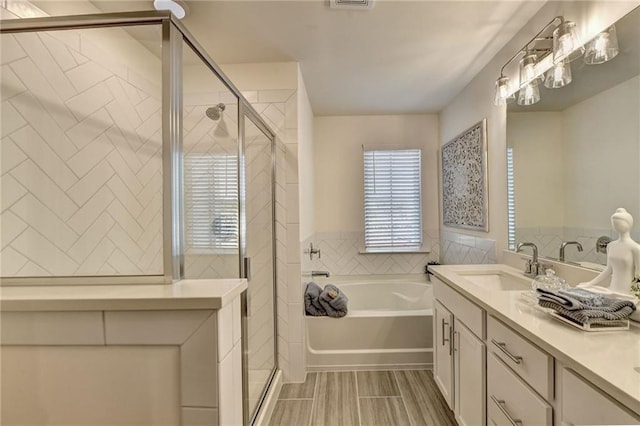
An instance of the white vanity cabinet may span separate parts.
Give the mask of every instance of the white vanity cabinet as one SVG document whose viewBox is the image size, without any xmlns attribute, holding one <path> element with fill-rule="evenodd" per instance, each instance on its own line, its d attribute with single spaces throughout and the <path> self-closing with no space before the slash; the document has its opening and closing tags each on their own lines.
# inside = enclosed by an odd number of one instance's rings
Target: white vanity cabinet
<svg viewBox="0 0 640 426">
<path fill-rule="evenodd" d="M 598 389 L 568 368 L 563 368 L 559 374 L 562 385 L 561 398 L 562 403 L 560 421 L 563 426 L 582 425 L 640 425 L 640 418 L 632 414 Z"/>
<path fill-rule="evenodd" d="M 453 412 L 459 425 L 473 426 L 486 424 L 486 400 L 485 396 L 486 384 L 486 348 L 483 339 L 485 332 L 485 312 L 436 278 L 434 279 L 435 309 L 434 334 L 436 343 L 434 374 L 435 381 Z"/>
</svg>

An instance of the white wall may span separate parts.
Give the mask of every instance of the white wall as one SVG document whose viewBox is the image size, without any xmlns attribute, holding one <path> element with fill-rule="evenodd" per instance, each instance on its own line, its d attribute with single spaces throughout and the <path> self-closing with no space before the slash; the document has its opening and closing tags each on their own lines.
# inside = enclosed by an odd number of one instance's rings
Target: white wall
<svg viewBox="0 0 640 426">
<path fill-rule="evenodd" d="M 493 84 L 499 76 L 502 65 L 548 22 L 555 16 L 562 15 L 575 22 L 581 29 L 585 40 L 590 38 L 603 28 L 613 23 L 637 6 L 640 2 L 634 1 L 617 2 L 599 1 L 590 2 L 550 2 L 544 5 L 536 15 L 524 27 L 454 99 L 440 114 L 440 124 L 441 144 L 446 143 L 458 134 L 483 118 L 487 118 L 488 149 L 489 203 L 489 233 L 457 230 L 453 228 L 443 227 L 443 235 L 455 233 L 464 237 L 468 236 L 496 240 L 499 261 L 501 251 L 507 247 L 508 240 L 507 225 L 506 154 L 506 108 L 493 106 Z M 534 1 L 522 7 L 535 7 Z M 442 245 L 446 243 L 443 237 Z"/>
<path fill-rule="evenodd" d="M 298 169 L 299 191 L 300 231 L 300 239 L 303 241 L 311 236 L 315 231 L 315 205 L 314 172 L 315 168 L 314 163 L 314 117 L 313 112 L 302 74 L 299 72 L 298 76 L 299 88 L 297 93 L 298 99 L 298 132 L 297 136 L 298 140 Z"/>
<path fill-rule="evenodd" d="M 437 154 L 438 144 L 438 115 L 392 115 L 388 116 L 355 116 L 315 117 L 315 146 L 316 232 L 359 232 L 364 229 L 363 214 L 363 158 L 362 147 L 421 148 L 423 159 L 423 227 L 429 229 L 438 229 Z"/>
<path fill-rule="evenodd" d="M 347 116 L 334 116 L 316 117 L 314 129 L 315 197 L 317 241 L 323 251 L 319 264 L 334 274 L 399 273 L 421 273 L 427 261 L 438 259 L 438 160 L 438 115 L 427 115 Z M 363 147 L 390 148 L 418 148 L 422 149 L 424 247 L 434 253 L 431 257 L 424 255 L 360 255 L 364 230 L 363 209 Z"/>
<path fill-rule="evenodd" d="M 516 228 L 541 227 L 564 227 L 564 214 L 565 196 L 563 182 L 563 174 L 565 169 L 563 157 L 563 114 L 559 112 L 520 112 L 508 114 L 507 135 L 507 145 L 513 147 L 514 155 L 515 185 Z"/>
</svg>

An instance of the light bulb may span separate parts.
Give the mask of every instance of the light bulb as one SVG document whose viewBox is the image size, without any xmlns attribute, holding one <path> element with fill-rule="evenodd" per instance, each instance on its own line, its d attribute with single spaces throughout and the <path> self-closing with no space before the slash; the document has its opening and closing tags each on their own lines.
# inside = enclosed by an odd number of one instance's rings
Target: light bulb
<svg viewBox="0 0 640 426">
<path fill-rule="evenodd" d="M 600 64 L 608 61 L 614 58 L 619 53 L 615 27 L 613 26 L 602 32 L 587 44 L 584 60 L 586 64 Z"/>
</svg>

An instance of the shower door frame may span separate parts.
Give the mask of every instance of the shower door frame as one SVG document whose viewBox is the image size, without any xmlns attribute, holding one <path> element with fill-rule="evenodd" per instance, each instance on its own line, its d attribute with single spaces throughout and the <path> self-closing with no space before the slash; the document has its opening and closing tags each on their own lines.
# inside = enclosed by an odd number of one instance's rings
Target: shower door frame
<svg viewBox="0 0 640 426">
<path fill-rule="evenodd" d="M 274 339 L 274 367 L 257 407 L 262 407 L 267 392 L 270 388 L 278 368 L 276 270 L 275 211 L 275 147 L 276 135 L 238 89 L 179 20 L 169 12 L 149 10 L 136 12 L 102 13 L 96 14 L 0 20 L 0 34 L 30 32 L 152 25 L 161 25 L 162 37 L 161 59 L 162 77 L 162 116 L 163 226 L 163 275 L 109 276 L 4 277 L 0 277 L 5 285 L 66 285 L 131 284 L 172 284 L 184 277 L 184 222 L 182 97 L 182 47 L 185 42 L 211 71 L 238 100 L 238 147 L 239 199 L 238 203 L 239 219 L 239 277 L 246 278 L 247 272 L 245 267 L 246 247 L 244 176 L 244 121 L 246 116 L 271 140 L 272 170 L 272 215 Z M 249 419 L 248 407 L 243 397 L 244 424 L 251 424 L 255 419 Z M 248 391 L 246 366 L 243 358 L 243 388 Z M 243 349 L 246 349 L 246 337 L 243 331 Z M 246 307 L 246 291 L 242 296 Z"/>
</svg>

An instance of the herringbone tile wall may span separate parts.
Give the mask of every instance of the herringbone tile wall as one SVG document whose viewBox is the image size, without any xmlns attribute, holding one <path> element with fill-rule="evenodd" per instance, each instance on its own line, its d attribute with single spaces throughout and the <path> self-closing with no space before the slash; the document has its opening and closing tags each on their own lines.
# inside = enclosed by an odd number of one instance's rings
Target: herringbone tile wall
<svg viewBox="0 0 640 426">
<path fill-rule="evenodd" d="M 152 81 L 161 81 L 160 59 L 140 65 L 119 58 L 118 46 L 128 48 L 126 43 L 137 43 L 121 29 L 57 31 L 45 33 L 2 34 L 2 75 L 1 89 L 2 111 L 1 147 L 2 161 L 2 261 L 0 273 L 5 277 L 44 276 L 144 275 L 162 275 L 162 164 L 160 87 Z M 104 36 L 112 32 L 115 38 L 107 46 L 96 43 L 95 30 Z M 148 39 L 160 41 L 158 32 L 147 26 Z"/>
<path fill-rule="evenodd" d="M 314 261 L 318 269 L 329 271 L 333 275 L 406 274 L 419 274 L 424 272 L 425 265 L 430 261 L 438 261 L 440 248 L 438 230 L 424 231 L 424 246 L 430 253 L 418 254 L 361 254 L 364 244 L 364 232 L 318 233 L 314 236 L 314 247 L 320 247 L 322 256 Z"/>
<path fill-rule="evenodd" d="M 441 251 L 440 262 L 443 264 L 489 264 L 496 263 L 497 259 L 497 248 L 495 240 L 472 236 L 446 230 L 441 231 L 441 240 L 440 245 Z"/>
</svg>

